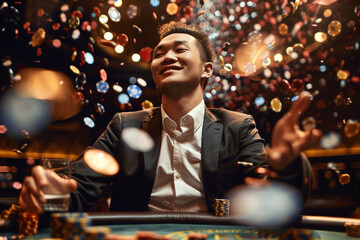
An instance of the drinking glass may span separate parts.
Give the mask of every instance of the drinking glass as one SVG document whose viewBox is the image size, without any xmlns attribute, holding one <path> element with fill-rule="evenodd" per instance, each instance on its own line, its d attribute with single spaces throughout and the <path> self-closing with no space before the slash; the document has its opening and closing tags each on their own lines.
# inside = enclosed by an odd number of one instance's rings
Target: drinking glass
<svg viewBox="0 0 360 240">
<path fill-rule="evenodd" d="M 72 173 L 72 162 L 70 159 L 58 158 L 41 158 L 40 161 L 40 165 L 45 169 L 50 171 L 46 174 L 48 181 L 48 186 L 42 189 L 45 195 L 46 203 L 41 205 L 43 211 L 48 212 L 59 212 L 68 211 L 70 202 L 70 193 L 66 191 L 63 186 L 59 182 L 57 175 L 63 178 L 70 178 Z"/>
</svg>

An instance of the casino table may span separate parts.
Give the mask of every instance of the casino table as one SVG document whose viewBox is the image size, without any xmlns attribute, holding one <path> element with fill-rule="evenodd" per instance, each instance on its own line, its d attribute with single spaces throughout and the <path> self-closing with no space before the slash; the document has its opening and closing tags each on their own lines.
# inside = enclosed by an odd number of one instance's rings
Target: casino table
<svg viewBox="0 0 360 240">
<path fill-rule="evenodd" d="M 268 230 L 260 229 L 242 224 L 241 219 L 229 216 L 225 217 L 219 217 L 203 213 L 143 213 L 128 213 L 110 212 L 108 213 L 88 213 L 88 217 L 94 226 L 105 226 L 111 228 L 111 234 L 126 235 L 134 235 L 140 231 L 151 231 L 168 237 L 171 239 L 178 240 L 182 239 L 186 240 L 189 233 L 194 232 L 207 234 L 209 240 L 229 240 L 252 239 L 283 239 L 282 237 L 286 231 L 297 232 L 302 235 L 306 234 L 310 234 L 313 239 L 335 240 L 350 239 L 360 239 L 360 237 L 353 237 L 346 235 L 344 223 L 353 223 L 360 224 L 360 219 L 313 216 L 302 216 L 298 222 L 286 229 L 276 229 Z M 29 238 L 33 239 L 51 238 L 50 227 L 43 224 L 44 225 L 39 227 L 38 234 Z M 9 239 L 17 233 L 6 232 L 0 235 Z M 298 238 L 301 239 L 309 239 L 307 238 Z"/>
</svg>

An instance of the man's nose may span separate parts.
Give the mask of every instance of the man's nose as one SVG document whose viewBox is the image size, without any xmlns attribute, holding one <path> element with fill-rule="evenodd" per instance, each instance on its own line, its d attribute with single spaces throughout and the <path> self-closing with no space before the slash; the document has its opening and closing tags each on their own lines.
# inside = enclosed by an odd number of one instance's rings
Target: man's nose
<svg viewBox="0 0 360 240">
<path fill-rule="evenodd" d="M 177 58 L 174 52 L 170 51 L 168 51 L 165 55 L 163 61 L 164 64 L 169 64 L 175 62 L 176 62 Z"/>
</svg>

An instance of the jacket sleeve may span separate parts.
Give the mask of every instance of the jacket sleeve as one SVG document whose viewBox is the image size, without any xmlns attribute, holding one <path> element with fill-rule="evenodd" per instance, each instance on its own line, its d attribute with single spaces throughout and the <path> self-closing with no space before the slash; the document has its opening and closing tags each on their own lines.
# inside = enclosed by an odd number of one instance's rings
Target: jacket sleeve
<svg viewBox="0 0 360 240">
<path fill-rule="evenodd" d="M 107 128 L 92 146 L 88 147 L 79 157 L 74 164 L 72 176 L 78 183 L 78 187 L 76 191 L 71 194 L 71 202 L 70 211 L 85 211 L 94 204 L 101 195 L 108 189 L 112 182 L 114 178 L 107 176 L 105 176 L 90 169 L 84 161 L 83 157 L 85 152 L 90 149 L 99 149 L 108 153 L 116 158 L 116 156 L 114 156 L 116 147 L 118 143 L 121 131 L 122 125 L 122 119 L 120 113 L 116 114 L 108 125 Z"/>
</svg>

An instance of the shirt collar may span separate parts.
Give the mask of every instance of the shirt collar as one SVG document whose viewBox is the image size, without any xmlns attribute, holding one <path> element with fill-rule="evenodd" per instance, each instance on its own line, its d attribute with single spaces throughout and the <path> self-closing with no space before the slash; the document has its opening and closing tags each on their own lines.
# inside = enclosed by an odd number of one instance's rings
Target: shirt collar
<svg viewBox="0 0 360 240">
<path fill-rule="evenodd" d="M 163 128 L 166 132 L 175 134 L 177 137 L 177 135 L 181 135 L 187 133 L 195 133 L 203 123 L 205 112 L 205 104 L 203 99 L 198 105 L 180 119 L 180 127 L 182 130 L 182 132 L 177 131 L 176 128 L 177 126 L 175 122 L 168 116 L 163 107 L 163 105 L 161 105 L 161 110 L 162 122 Z M 178 132 L 177 134 L 175 133 Z"/>
</svg>

